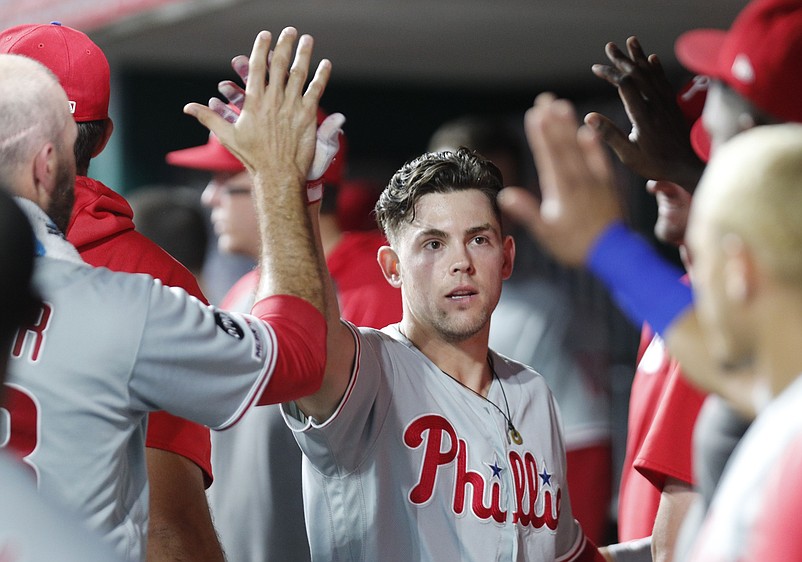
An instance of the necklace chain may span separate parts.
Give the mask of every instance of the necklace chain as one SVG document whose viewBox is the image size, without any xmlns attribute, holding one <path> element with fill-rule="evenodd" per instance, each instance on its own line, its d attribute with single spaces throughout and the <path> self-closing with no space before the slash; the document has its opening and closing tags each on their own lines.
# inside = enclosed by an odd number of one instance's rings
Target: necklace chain
<svg viewBox="0 0 802 562">
<path fill-rule="evenodd" d="M 522 436 L 515 427 L 512 421 L 509 406 L 504 388 L 494 369 L 493 362 L 491 357 L 488 353 L 487 362 L 491 372 L 492 378 L 498 381 L 501 390 L 505 405 L 506 413 L 495 403 L 485 396 L 477 392 L 460 381 L 444 370 L 440 369 L 444 374 L 480 398 L 492 405 L 504 418 L 507 423 L 507 439 L 509 444 L 510 440 L 519 445 L 523 443 Z"/>
</svg>

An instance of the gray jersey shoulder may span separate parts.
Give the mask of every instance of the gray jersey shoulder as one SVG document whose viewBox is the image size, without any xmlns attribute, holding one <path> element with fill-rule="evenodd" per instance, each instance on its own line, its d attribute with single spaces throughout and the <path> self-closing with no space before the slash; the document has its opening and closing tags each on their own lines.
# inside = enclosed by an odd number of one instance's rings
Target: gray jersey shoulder
<svg viewBox="0 0 802 562">
<path fill-rule="evenodd" d="M 134 560 L 140 558 L 147 518 L 147 490 L 144 458 L 145 414 L 151 410 L 164 410 L 211 427 L 223 428 L 235 422 L 266 385 L 274 362 L 275 338 L 267 324 L 245 315 L 226 313 L 205 305 L 180 289 L 168 288 L 146 275 L 125 274 L 49 258 L 39 258 L 33 280 L 46 305 L 34 326 L 19 333 L 9 365 L 8 392 L 10 400 L 12 443 L 43 491 L 80 510 L 91 527 L 98 530 Z"/>
</svg>

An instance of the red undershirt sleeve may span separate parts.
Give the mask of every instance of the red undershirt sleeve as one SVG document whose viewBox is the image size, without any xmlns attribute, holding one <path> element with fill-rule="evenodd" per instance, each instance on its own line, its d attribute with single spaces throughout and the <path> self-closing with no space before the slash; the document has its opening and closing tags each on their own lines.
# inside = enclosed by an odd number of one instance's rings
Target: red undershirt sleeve
<svg viewBox="0 0 802 562">
<path fill-rule="evenodd" d="M 314 306 L 301 298 L 289 295 L 275 295 L 256 302 L 252 309 L 252 313 L 270 325 L 275 333 L 276 341 L 276 363 L 270 381 L 258 401 L 259 405 L 283 403 L 313 394 L 321 388 L 326 360 L 326 346 L 327 326 L 325 318 Z"/>
</svg>

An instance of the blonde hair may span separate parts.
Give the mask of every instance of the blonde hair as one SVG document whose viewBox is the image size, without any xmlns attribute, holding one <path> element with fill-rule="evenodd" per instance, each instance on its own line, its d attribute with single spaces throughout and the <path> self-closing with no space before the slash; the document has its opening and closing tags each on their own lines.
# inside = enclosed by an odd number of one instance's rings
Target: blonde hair
<svg viewBox="0 0 802 562">
<path fill-rule="evenodd" d="M 751 248 L 758 261 L 779 280 L 794 283 L 802 283 L 802 124 L 789 124 L 756 127 L 738 135 L 719 149 L 709 163 L 693 201 L 694 212 L 699 213 L 719 235 L 736 234 Z"/>
</svg>

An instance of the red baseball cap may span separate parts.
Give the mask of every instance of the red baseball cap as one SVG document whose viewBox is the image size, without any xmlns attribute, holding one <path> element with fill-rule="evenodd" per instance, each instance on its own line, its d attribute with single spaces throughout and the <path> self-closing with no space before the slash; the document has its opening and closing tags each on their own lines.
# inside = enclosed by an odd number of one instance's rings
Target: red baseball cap
<svg viewBox="0 0 802 562">
<path fill-rule="evenodd" d="M 681 63 L 694 72 L 720 80 L 762 110 L 776 118 L 788 121 L 802 122 L 802 3 L 798 0 L 752 0 L 736 18 L 729 31 L 710 29 L 700 29 L 687 32 L 680 36 L 675 43 L 675 52 Z"/>
<path fill-rule="evenodd" d="M 213 172 L 240 172 L 245 170 L 244 165 L 227 149 L 223 146 L 214 134 L 210 133 L 207 143 L 203 145 L 172 151 L 166 154 L 167 163 L 176 166 Z M 324 183 L 340 183 L 343 174 L 346 149 L 347 151 L 345 137 L 341 134 L 339 139 L 340 143 L 338 152 L 323 176 Z M 323 110 L 318 109 L 318 124 L 328 116 Z M 239 112 L 235 107 L 230 105 L 237 113 Z"/>
<path fill-rule="evenodd" d="M 711 142 L 710 137 L 703 125 L 701 117 L 709 86 L 710 78 L 704 75 L 696 75 L 681 88 L 676 97 L 679 106 L 687 123 L 691 126 L 690 137 L 691 144 L 696 154 L 705 162 L 709 161 Z"/>
<path fill-rule="evenodd" d="M 244 165 L 222 145 L 214 134 L 210 133 L 206 144 L 198 146 L 168 152 L 166 156 L 167 163 L 176 166 L 214 172 L 240 172 L 245 170 Z"/>
<path fill-rule="evenodd" d="M 48 24 L 28 24 L 12 27 L 0 33 L 0 53 L 18 54 L 31 58 L 45 65 L 55 74 L 65 91 L 70 102 L 70 108 L 76 122 L 94 121 L 108 118 L 108 111 L 110 95 L 110 72 L 107 58 L 100 48 L 84 33 L 56 22 Z"/>
</svg>

